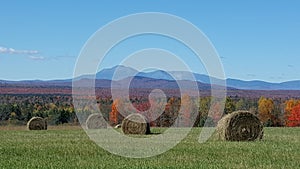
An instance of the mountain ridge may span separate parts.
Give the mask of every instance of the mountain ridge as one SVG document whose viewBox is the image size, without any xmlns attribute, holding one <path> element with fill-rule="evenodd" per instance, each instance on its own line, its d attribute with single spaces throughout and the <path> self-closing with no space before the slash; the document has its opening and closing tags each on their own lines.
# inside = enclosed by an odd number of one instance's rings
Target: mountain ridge
<svg viewBox="0 0 300 169">
<path fill-rule="evenodd" d="M 277 83 L 268 82 L 260 80 L 249 80 L 249 81 L 230 78 L 226 78 L 226 83 L 227 87 L 228 87 L 245 90 L 300 90 L 300 80 L 296 80 Z M 170 71 L 170 73 L 175 77 L 173 77 L 165 71 L 159 70 L 148 72 L 139 72 L 136 70 L 129 67 L 123 66 L 121 66 L 122 72 L 127 69 L 133 70 L 135 70 L 131 72 L 134 72 L 136 76 L 146 77 L 154 79 L 173 80 L 175 80 L 175 78 L 179 80 L 195 80 L 195 81 L 207 84 L 211 84 L 210 79 L 213 79 L 213 81 L 222 81 L 222 80 L 214 77 L 210 77 L 207 75 L 189 72 L 183 71 Z M 109 77 L 105 72 L 108 69 L 103 69 L 96 74 L 96 79 L 107 79 L 112 80 L 112 76 Z M 113 73 L 114 71 L 112 70 L 118 70 L 120 66 L 114 66 L 116 67 L 109 68 Z M 189 76 L 193 75 L 194 79 Z M 130 75 L 134 76 L 133 73 Z M 121 80 L 119 79 L 117 77 L 117 80 Z"/>
<path fill-rule="evenodd" d="M 177 80 L 184 81 L 196 81 L 198 85 L 203 86 L 211 85 L 211 80 L 218 82 L 222 81 L 221 79 L 210 77 L 207 75 L 189 72 L 183 71 L 171 71 L 168 73 L 162 70 L 156 70 L 148 72 L 140 72 L 137 70 L 129 67 L 123 66 L 113 66 L 115 67 L 107 68 L 103 69 L 94 75 L 85 75 L 71 79 L 47 80 L 28 80 L 14 81 L 0 80 L 0 85 L 3 86 L 6 84 L 12 84 L 29 86 L 33 85 L 50 86 L 71 86 L 73 80 L 76 81 L 84 79 L 92 79 L 96 76 L 98 86 L 103 86 L 108 87 L 107 84 L 109 84 L 113 81 L 120 81 L 129 78 L 135 77 L 135 79 L 142 78 L 149 78 L 146 80 L 141 80 L 140 83 L 147 83 L 150 79 L 151 83 L 153 80 L 158 83 L 162 83 L 166 84 L 166 81 L 169 81 L 169 85 Z M 234 89 L 249 90 L 300 90 L 300 80 L 289 81 L 277 83 L 267 82 L 260 80 L 252 80 L 248 81 L 230 78 L 227 78 L 226 81 L 227 87 Z M 136 85 L 139 86 L 144 86 L 148 84 L 146 84 Z M 152 83 L 155 87 L 156 84 Z M 217 83 L 212 85 L 218 85 Z"/>
</svg>

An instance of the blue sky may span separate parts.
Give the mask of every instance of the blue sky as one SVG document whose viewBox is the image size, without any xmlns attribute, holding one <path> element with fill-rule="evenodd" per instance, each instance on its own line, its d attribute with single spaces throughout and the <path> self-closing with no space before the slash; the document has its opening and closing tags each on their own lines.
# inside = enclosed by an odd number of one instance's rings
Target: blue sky
<svg viewBox="0 0 300 169">
<path fill-rule="evenodd" d="M 261 80 L 273 82 L 279 82 L 300 79 L 300 2 L 295 0 L 286 1 L 282 0 L 274 1 L 201 1 L 196 0 L 192 1 L 116 1 L 112 0 L 108 1 L 39 1 L 35 0 L 23 1 L 1 1 L 0 20 L 0 79 L 9 80 L 40 79 L 44 80 L 51 79 L 63 79 L 72 77 L 77 57 L 84 44 L 93 33 L 106 24 L 120 17 L 131 14 L 143 12 L 163 12 L 179 16 L 191 22 L 206 34 L 217 50 L 221 58 L 225 71 L 226 77 L 247 80 Z M 107 61 L 105 67 L 114 66 L 114 59 L 111 55 Z M 199 69 L 198 73 L 206 73 Z M 161 48 L 164 48 L 163 42 Z"/>
</svg>

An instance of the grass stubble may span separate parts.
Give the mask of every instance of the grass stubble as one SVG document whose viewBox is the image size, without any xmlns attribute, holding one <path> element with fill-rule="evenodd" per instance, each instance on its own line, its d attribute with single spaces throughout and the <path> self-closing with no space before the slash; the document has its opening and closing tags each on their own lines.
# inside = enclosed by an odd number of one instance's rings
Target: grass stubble
<svg viewBox="0 0 300 169">
<path fill-rule="evenodd" d="M 112 154 L 104 150 L 91 141 L 84 131 L 78 126 L 49 126 L 48 131 L 43 130 L 39 131 L 27 131 L 25 127 L 0 127 L 0 168 L 97 168 L 196 168 L 260 168 L 264 169 L 285 168 L 295 169 L 300 167 L 300 128 L 265 128 L 263 140 L 251 142 L 235 142 L 217 141 L 212 139 L 201 144 L 197 141 L 202 128 L 193 128 L 189 135 L 174 148 L 160 155 L 154 157 L 143 159 L 134 159 L 122 157 Z M 152 132 L 159 133 L 165 129 L 160 128 L 151 128 Z"/>
</svg>

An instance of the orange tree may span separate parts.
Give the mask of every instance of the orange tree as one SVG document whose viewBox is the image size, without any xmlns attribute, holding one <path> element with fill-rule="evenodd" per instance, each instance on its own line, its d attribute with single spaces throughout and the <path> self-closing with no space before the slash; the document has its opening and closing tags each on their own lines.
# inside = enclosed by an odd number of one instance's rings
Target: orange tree
<svg viewBox="0 0 300 169">
<path fill-rule="evenodd" d="M 300 104 L 300 100 L 292 99 L 290 99 L 286 101 L 285 104 L 285 112 L 284 116 L 285 120 L 285 124 L 288 126 L 289 119 L 288 121 L 288 119 L 291 113 L 293 108 L 297 105 Z"/>
<path fill-rule="evenodd" d="M 113 126 L 121 123 L 123 119 L 123 116 L 119 113 L 118 108 L 119 110 L 122 106 L 121 100 L 119 99 L 117 99 L 113 101 L 111 113 L 110 111 L 109 116 L 109 120 L 111 125 Z"/>
<path fill-rule="evenodd" d="M 292 108 L 287 120 L 287 126 L 292 127 L 300 126 L 300 103 L 297 104 L 297 105 Z"/>
</svg>

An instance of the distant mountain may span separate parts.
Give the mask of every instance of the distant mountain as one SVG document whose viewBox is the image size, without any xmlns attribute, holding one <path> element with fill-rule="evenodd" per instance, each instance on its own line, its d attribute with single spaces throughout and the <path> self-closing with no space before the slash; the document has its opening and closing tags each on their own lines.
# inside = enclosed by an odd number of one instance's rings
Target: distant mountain
<svg viewBox="0 0 300 169">
<path fill-rule="evenodd" d="M 132 68 L 128 67 L 127 67 L 120 65 L 121 66 L 117 66 L 110 68 L 104 69 L 97 73 L 96 75 L 96 79 L 116 80 L 119 80 L 124 79 L 131 76 L 135 76 L 138 72 L 138 71 Z M 114 75 L 115 73 L 115 77 Z"/>
<path fill-rule="evenodd" d="M 211 79 L 215 82 L 216 81 L 220 81 L 222 80 L 212 77 L 210 80 L 210 77 L 206 75 L 194 73 L 183 71 L 175 71 L 167 72 L 160 70 L 149 72 L 139 72 L 133 68 L 122 66 L 115 66 L 115 67 L 104 69 L 100 71 L 96 75 L 96 87 L 107 88 L 111 86 L 112 81 L 120 87 L 133 77 L 135 77 L 131 83 L 132 88 L 175 88 L 177 85 L 175 79 L 185 85 L 186 88 L 190 87 L 190 81 L 197 81 L 200 90 L 205 90 L 210 89 Z M 226 79 L 227 87 L 231 89 L 256 90 L 300 90 L 300 80 L 295 81 L 291 81 L 280 83 L 272 83 L 261 81 L 246 81 L 235 79 Z M 37 80 L 15 81 L 10 81 L 0 80 L 0 87 L 4 87 L 10 85 L 28 87 L 36 86 L 41 87 L 72 87 L 72 79 L 63 79 L 61 80 L 55 80 L 45 81 Z M 94 75 L 85 75 L 78 77 L 74 78 L 75 82 L 79 82 L 83 85 L 88 84 L 89 81 L 95 77 Z"/>
<path fill-rule="evenodd" d="M 113 79 L 120 80 L 129 76 L 136 76 L 149 78 L 154 79 L 168 80 L 172 81 L 176 79 L 177 80 L 191 80 L 193 79 L 199 82 L 207 84 L 211 84 L 210 77 L 202 74 L 193 73 L 182 71 L 172 71 L 168 73 L 164 71 L 160 70 L 149 72 L 139 72 L 136 70 L 128 67 L 122 66 L 116 66 L 109 69 L 104 69 L 97 73 L 96 76 L 97 79 L 107 79 L 112 80 L 113 73 L 117 70 L 119 75 Z M 239 89 L 252 90 L 300 90 L 300 80 L 295 81 L 291 81 L 280 83 L 273 83 L 255 80 L 251 81 L 246 81 L 235 79 L 226 79 L 227 87 Z M 222 80 L 212 77 L 211 78 L 215 81 L 220 81 Z M 194 78 L 190 77 L 194 74 Z"/>
<path fill-rule="evenodd" d="M 157 70 L 149 72 L 139 72 L 136 70 L 132 68 L 123 66 L 117 66 L 99 71 L 96 75 L 96 79 L 101 79 L 112 80 L 113 78 L 114 73 L 117 72 L 115 75 L 114 80 L 119 80 L 134 76 L 144 77 L 153 79 L 172 80 L 192 80 L 191 74 L 195 76 L 195 80 L 199 82 L 210 84 L 210 80 L 208 76 L 184 71 L 172 71 L 168 73 L 168 72 L 161 70 Z M 83 76 L 84 78 L 89 77 L 87 76 Z"/>
<path fill-rule="evenodd" d="M 245 81 L 233 79 L 227 79 L 227 86 L 239 89 L 256 90 L 300 90 L 300 80 L 296 81 L 291 81 L 280 83 L 273 83 L 261 81 Z"/>
<path fill-rule="evenodd" d="M 182 89 L 193 89 L 194 85 L 197 85 L 198 89 L 201 90 L 210 90 L 211 86 L 212 85 L 201 83 L 202 82 L 191 83 L 191 81 L 182 80 L 177 82 L 173 80 L 157 79 L 149 78 L 147 77 L 136 76 L 132 77 L 129 77 L 121 80 L 115 81 L 110 80 L 106 79 L 96 79 L 95 82 L 95 87 L 102 88 L 116 88 L 121 89 L 126 88 L 128 84 L 131 89 L 140 89 L 144 88 L 151 89 L 179 89 L 179 84 L 181 85 Z M 75 83 L 77 83 L 77 85 L 82 87 L 86 87 L 90 84 L 92 79 L 88 79 L 84 78 L 74 82 Z M 70 86 L 71 88 L 71 84 L 69 84 Z"/>
</svg>

